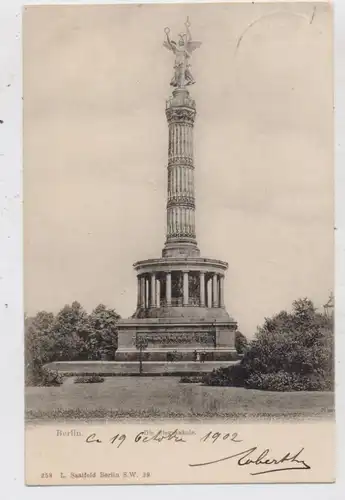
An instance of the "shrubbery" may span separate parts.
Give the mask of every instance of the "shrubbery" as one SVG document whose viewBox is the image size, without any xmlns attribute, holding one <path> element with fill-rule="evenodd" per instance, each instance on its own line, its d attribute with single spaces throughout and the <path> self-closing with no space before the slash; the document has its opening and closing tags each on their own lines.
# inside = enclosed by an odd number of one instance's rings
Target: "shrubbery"
<svg viewBox="0 0 345 500">
<path fill-rule="evenodd" d="M 168 362 L 173 362 L 178 360 L 179 356 L 178 352 L 176 351 L 170 351 L 168 352 L 167 353 L 166 358 Z"/>
<path fill-rule="evenodd" d="M 276 391 L 317 391 L 328 390 L 331 388 L 328 380 L 325 378 L 324 373 L 318 373 L 316 372 L 310 375 L 301 375 L 284 371 L 280 371 L 275 373 L 260 374 L 251 374 L 246 381 L 246 386 L 253 389 Z"/>
<path fill-rule="evenodd" d="M 180 380 L 180 383 L 200 383 L 203 381 L 203 377 L 201 376 L 182 376 Z"/>
<path fill-rule="evenodd" d="M 103 383 L 105 379 L 99 375 L 93 374 L 94 375 L 86 376 L 78 376 L 74 381 L 74 383 L 84 384 L 85 383 Z"/>
<path fill-rule="evenodd" d="M 291 313 L 283 311 L 271 318 L 265 320 L 263 326 L 259 328 L 255 338 L 246 349 L 241 364 L 216 370 L 205 377 L 205 382 L 209 385 L 242 386 L 255 389 L 278 391 L 299 391 L 332 390 L 334 385 L 334 349 L 333 318 L 320 313 L 316 311 L 311 301 L 307 299 L 301 299 L 293 302 L 293 309 Z"/>
<path fill-rule="evenodd" d="M 58 386 L 62 385 L 63 381 L 63 376 L 60 374 L 55 370 L 51 370 L 45 369 L 43 367 L 42 374 L 41 385 L 44 386 Z"/>
<path fill-rule="evenodd" d="M 216 369 L 209 373 L 205 374 L 203 378 L 203 382 L 207 385 L 216 386 L 224 386 L 243 387 L 248 376 L 247 371 L 241 363 L 240 363 L 226 367 Z"/>
<path fill-rule="evenodd" d="M 53 386 L 58 386 L 62 385 L 63 381 L 63 376 L 55 370 L 48 370 L 42 366 L 41 369 L 36 371 L 35 374 L 29 374 L 26 381 L 26 385 L 40 386 L 44 386 L 48 387 Z"/>
</svg>

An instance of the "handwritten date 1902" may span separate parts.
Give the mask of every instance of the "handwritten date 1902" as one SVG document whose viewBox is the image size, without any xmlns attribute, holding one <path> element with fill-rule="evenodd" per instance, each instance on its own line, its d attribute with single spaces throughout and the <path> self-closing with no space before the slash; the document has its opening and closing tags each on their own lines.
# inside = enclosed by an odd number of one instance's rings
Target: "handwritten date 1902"
<svg viewBox="0 0 345 500">
<path fill-rule="evenodd" d="M 235 433 L 223 433 L 210 431 L 209 433 L 208 433 L 199 440 L 202 442 L 209 442 L 213 443 L 213 444 L 219 440 L 222 441 L 230 441 L 238 443 L 244 441 L 240 439 L 238 439 L 238 433 L 234 432 Z"/>
</svg>

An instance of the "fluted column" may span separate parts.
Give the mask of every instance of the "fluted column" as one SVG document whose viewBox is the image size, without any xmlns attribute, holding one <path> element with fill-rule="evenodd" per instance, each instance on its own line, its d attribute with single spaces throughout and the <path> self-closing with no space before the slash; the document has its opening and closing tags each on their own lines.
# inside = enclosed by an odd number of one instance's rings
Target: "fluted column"
<svg viewBox="0 0 345 500">
<path fill-rule="evenodd" d="M 209 308 L 210 306 L 210 301 L 209 284 L 210 280 L 209 277 L 206 277 L 205 282 L 205 299 L 206 307 Z"/>
<path fill-rule="evenodd" d="M 183 272 L 183 305 L 186 306 L 189 304 L 189 281 L 188 272 Z"/>
<path fill-rule="evenodd" d="M 140 307 L 141 305 L 141 285 L 140 276 L 137 276 L 137 307 Z"/>
<path fill-rule="evenodd" d="M 214 274 L 212 279 L 212 283 L 213 287 L 212 307 L 218 307 L 218 278 L 217 274 Z"/>
<path fill-rule="evenodd" d="M 205 307 L 205 276 L 204 272 L 200 272 L 200 307 Z"/>
<path fill-rule="evenodd" d="M 206 275 L 205 278 L 205 306 L 208 307 L 209 307 L 208 300 L 209 300 L 208 297 L 208 280 Z"/>
<path fill-rule="evenodd" d="M 223 308 L 225 307 L 224 300 L 224 277 L 222 274 L 219 278 L 219 307 Z"/>
<path fill-rule="evenodd" d="M 144 275 L 143 277 L 142 275 L 140 279 L 141 287 L 141 293 L 140 291 L 141 299 L 141 307 L 144 308 L 145 308 L 145 294 L 146 296 L 145 290 L 146 284 Z"/>
<path fill-rule="evenodd" d="M 156 307 L 156 278 L 155 274 L 151 274 L 151 283 L 150 290 L 151 294 L 150 299 L 150 305 L 153 309 L 154 308 Z"/>
<path fill-rule="evenodd" d="M 156 307 L 159 308 L 160 308 L 160 297 L 161 291 L 160 286 L 161 284 L 160 279 L 157 279 L 156 282 Z"/>
<path fill-rule="evenodd" d="M 148 278 L 146 276 L 145 281 L 145 307 L 148 308 L 149 308 L 149 304 L 150 290 L 150 282 Z"/>
<path fill-rule="evenodd" d="M 166 300 L 167 306 L 171 306 L 171 273 L 167 273 L 166 276 Z"/>
</svg>

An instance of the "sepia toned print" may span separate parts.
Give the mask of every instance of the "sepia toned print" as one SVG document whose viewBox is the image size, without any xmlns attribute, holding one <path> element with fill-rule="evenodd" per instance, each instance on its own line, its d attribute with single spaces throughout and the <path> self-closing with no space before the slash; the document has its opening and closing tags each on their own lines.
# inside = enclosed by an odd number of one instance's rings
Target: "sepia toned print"
<svg viewBox="0 0 345 500">
<path fill-rule="evenodd" d="M 328 3 L 266 3 L 27 7 L 23 15 L 24 118 L 25 270 L 26 484 L 89 484 L 285 482 L 332 482 L 334 477 L 333 121 L 332 68 L 332 12 Z"/>
</svg>

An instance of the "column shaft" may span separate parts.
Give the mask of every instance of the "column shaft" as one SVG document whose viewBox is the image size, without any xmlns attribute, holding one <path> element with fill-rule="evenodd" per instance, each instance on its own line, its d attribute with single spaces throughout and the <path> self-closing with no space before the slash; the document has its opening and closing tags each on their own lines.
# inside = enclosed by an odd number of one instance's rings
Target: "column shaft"
<svg viewBox="0 0 345 500">
<path fill-rule="evenodd" d="M 166 300 L 167 306 L 171 306 L 171 273 L 167 273 L 166 276 Z"/>
<path fill-rule="evenodd" d="M 183 305 L 186 306 L 189 304 L 189 285 L 188 272 L 184 272 L 183 275 Z"/>
<path fill-rule="evenodd" d="M 145 281 L 145 307 L 148 308 L 149 308 L 150 286 L 150 282 L 148 278 L 146 278 Z"/>
<path fill-rule="evenodd" d="M 151 274 L 151 289 L 150 306 L 154 308 L 155 306 L 156 308 L 156 278 L 155 274 Z"/>
<path fill-rule="evenodd" d="M 140 279 L 141 285 L 141 293 L 140 291 L 141 297 L 141 307 L 144 308 L 145 308 L 145 286 L 146 288 L 145 278 L 143 275 Z"/>
<path fill-rule="evenodd" d="M 218 278 L 217 274 L 214 274 L 212 279 L 213 281 L 213 301 L 212 306 L 214 307 L 218 307 Z"/>
<path fill-rule="evenodd" d="M 140 276 L 137 276 L 137 307 L 140 307 L 141 305 L 141 285 Z"/>
<path fill-rule="evenodd" d="M 204 272 L 200 272 L 200 307 L 205 307 L 205 276 Z"/>
<path fill-rule="evenodd" d="M 194 190 L 193 147 L 193 127 L 195 116 L 195 104 L 190 99 L 187 89 L 182 95 L 177 95 L 174 90 L 173 96 L 169 101 L 166 110 L 166 115 L 168 122 L 169 130 L 168 165 L 169 173 L 168 184 L 167 225 L 167 244 L 182 238 L 196 239 L 195 233 L 194 200 L 195 195 Z M 183 116 L 176 112 L 184 101 L 186 105 Z M 183 197 L 190 198 L 187 205 Z"/>
<path fill-rule="evenodd" d="M 161 294 L 160 285 L 160 281 L 158 278 L 156 281 L 156 307 L 159 308 L 160 306 L 160 292 Z"/>
<path fill-rule="evenodd" d="M 219 279 L 219 307 L 223 308 L 225 307 L 224 302 L 224 276 L 220 276 Z"/>
</svg>

